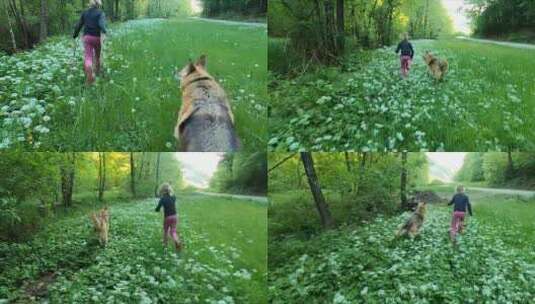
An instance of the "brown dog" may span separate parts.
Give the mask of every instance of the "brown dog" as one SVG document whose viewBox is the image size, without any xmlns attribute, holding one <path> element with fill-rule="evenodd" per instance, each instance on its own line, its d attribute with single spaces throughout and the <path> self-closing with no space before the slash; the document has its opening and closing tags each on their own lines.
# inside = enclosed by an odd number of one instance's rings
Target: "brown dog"
<svg viewBox="0 0 535 304">
<path fill-rule="evenodd" d="M 108 242 L 109 222 L 109 214 L 108 207 L 105 207 L 102 209 L 97 213 L 93 213 L 89 216 L 93 222 L 95 230 L 99 233 L 99 237 L 100 243 L 101 245 L 106 246 Z"/>
<path fill-rule="evenodd" d="M 415 211 L 411 216 L 399 229 L 396 234 L 398 236 L 404 235 L 408 235 L 409 237 L 414 238 L 419 232 L 419 230 L 423 224 L 425 218 L 426 208 L 426 202 L 419 202 Z"/>
<path fill-rule="evenodd" d="M 179 142 L 176 150 L 188 152 L 219 152 L 236 151 L 239 147 L 239 140 L 234 128 L 234 120 L 230 105 L 223 89 L 206 70 L 206 56 L 202 55 L 195 63 L 189 62 L 179 73 L 182 96 L 182 104 L 175 129 L 175 137 Z"/>
<path fill-rule="evenodd" d="M 446 60 L 442 60 L 438 58 L 433 56 L 430 52 L 426 52 L 426 53 L 423 57 L 423 58 L 427 65 L 430 73 L 437 81 L 443 79 L 448 70 L 448 61 Z"/>
</svg>

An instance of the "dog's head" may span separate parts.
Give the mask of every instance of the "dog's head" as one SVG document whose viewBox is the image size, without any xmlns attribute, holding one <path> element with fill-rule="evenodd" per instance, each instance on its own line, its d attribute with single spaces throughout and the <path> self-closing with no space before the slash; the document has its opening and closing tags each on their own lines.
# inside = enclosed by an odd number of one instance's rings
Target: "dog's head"
<svg viewBox="0 0 535 304">
<path fill-rule="evenodd" d="M 434 56 L 428 51 L 426 51 L 425 55 L 423 55 L 423 58 L 427 65 L 428 63 L 428 65 L 435 59 Z"/>
<path fill-rule="evenodd" d="M 102 209 L 101 209 L 100 213 L 100 217 L 105 219 L 108 220 L 109 218 L 109 210 L 107 206 Z"/>
<path fill-rule="evenodd" d="M 423 201 L 420 201 L 417 206 L 415 212 L 422 215 L 425 214 L 427 205 L 427 203 Z"/>
<path fill-rule="evenodd" d="M 179 79 L 181 87 L 184 88 L 185 85 L 196 79 L 206 77 L 211 77 L 207 71 L 207 64 L 206 55 L 201 55 L 194 63 L 190 60 L 180 71 L 177 71 L 177 78 Z"/>
</svg>

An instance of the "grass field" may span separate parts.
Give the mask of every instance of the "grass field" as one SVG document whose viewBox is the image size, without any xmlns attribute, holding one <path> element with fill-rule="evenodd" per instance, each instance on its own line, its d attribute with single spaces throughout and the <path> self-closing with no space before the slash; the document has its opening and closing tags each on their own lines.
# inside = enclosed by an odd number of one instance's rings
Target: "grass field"
<svg viewBox="0 0 535 304">
<path fill-rule="evenodd" d="M 222 84 L 229 96 L 242 146 L 246 150 L 257 150 L 264 147 L 267 140 L 266 43 L 266 28 L 241 25 L 233 25 L 189 19 L 147 19 L 126 22 L 112 27 L 103 52 L 105 74 L 90 89 L 84 86 L 81 45 L 75 48 L 72 40 L 65 37 L 56 37 L 33 51 L 10 56 L 0 56 L 0 149 L 21 147 L 28 150 L 123 151 L 166 151 L 175 149 L 173 130 L 181 103 L 181 98 L 178 81 L 175 77 L 175 71 L 202 54 L 207 54 L 209 71 Z"/>
<path fill-rule="evenodd" d="M 284 79 L 273 77 L 270 93 L 270 134 L 269 147 L 273 150 L 293 150 L 305 149 L 317 151 L 351 150 L 374 151 L 394 150 L 471 151 L 504 150 L 509 146 L 525 150 L 533 149 L 535 141 L 535 124 L 532 118 L 535 114 L 535 87 L 532 80 L 535 76 L 535 51 L 459 40 L 413 41 L 416 52 L 409 79 L 402 81 L 399 74 L 399 59 L 392 47 L 369 51 L 349 51 L 341 66 L 336 68 L 324 68 L 304 74 L 294 79 Z M 449 71 L 444 82 L 436 83 L 428 74 L 422 56 L 428 49 L 436 55 L 449 61 Z M 270 62 L 270 68 L 284 69 L 284 65 L 280 66 Z M 278 45 L 281 41 L 272 41 L 270 45 Z M 270 61 L 279 58 L 270 54 Z"/>
<path fill-rule="evenodd" d="M 47 300 L 52 303 L 267 303 L 266 281 L 267 277 L 266 247 L 267 241 L 266 206 L 252 201 L 193 195 L 179 195 L 180 228 L 185 247 L 181 253 L 175 254 L 173 249 L 163 251 L 161 234 L 162 215 L 154 212 L 155 200 L 122 203 L 111 206 L 110 233 L 110 244 L 103 249 L 96 245 L 90 221 L 86 214 L 63 218 L 49 225 L 30 242 L 17 244 L 0 243 L 1 268 L 0 289 L 0 302 L 7 299 L 11 303 L 29 303 Z M 48 286 L 48 296 L 39 296 L 37 288 L 41 282 L 45 282 L 53 274 L 53 279 L 43 286 Z"/>
<path fill-rule="evenodd" d="M 284 240 L 270 243 L 269 296 L 272 303 L 384 303 L 531 303 L 535 292 L 535 241 L 533 232 L 535 228 L 535 200 L 518 199 L 506 196 L 494 196 L 479 192 L 469 193 L 473 203 L 474 217 L 468 219 L 466 233 L 459 237 L 457 248 L 452 247 L 448 237 L 451 209 L 442 205 L 430 205 L 420 236 L 414 239 L 394 239 L 396 228 L 407 218 L 408 213 L 390 218 L 380 217 L 356 227 L 347 227 L 325 232 L 309 240 L 288 236 Z M 449 198 L 451 190 L 440 194 Z M 276 256 L 276 263 L 272 263 L 272 255 Z"/>
</svg>

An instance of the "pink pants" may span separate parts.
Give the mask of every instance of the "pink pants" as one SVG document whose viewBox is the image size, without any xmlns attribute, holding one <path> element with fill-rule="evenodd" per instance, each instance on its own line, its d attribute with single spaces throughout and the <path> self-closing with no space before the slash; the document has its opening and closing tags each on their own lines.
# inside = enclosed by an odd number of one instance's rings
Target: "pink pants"
<svg viewBox="0 0 535 304">
<path fill-rule="evenodd" d="M 451 224 L 450 233 L 451 238 L 454 239 L 459 231 L 462 232 L 464 228 L 463 226 L 464 224 L 465 212 L 458 211 L 454 211 Z"/>
<path fill-rule="evenodd" d="M 91 84 L 94 80 L 93 71 L 93 58 L 95 61 L 95 72 L 98 74 L 100 71 L 100 60 L 101 44 L 100 37 L 88 35 L 83 36 L 84 48 L 84 69 L 86 76 L 86 81 Z"/>
<path fill-rule="evenodd" d="M 408 71 L 410 70 L 411 58 L 410 56 L 402 56 L 400 57 L 401 65 L 401 73 L 403 77 L 407 77 L 408 75 Z"/>
<path fill-rule="evenodd" d="M 167 246 L 167 243 L 168 235 L 170 235 L 177 246 L 180 242 L 177 235 L 176 228 L 178 220 L 178 219 L 176 215 L 172 215 L 164 218 L 163 229 L 163 240 L 164 246 Z"/>
</svg>

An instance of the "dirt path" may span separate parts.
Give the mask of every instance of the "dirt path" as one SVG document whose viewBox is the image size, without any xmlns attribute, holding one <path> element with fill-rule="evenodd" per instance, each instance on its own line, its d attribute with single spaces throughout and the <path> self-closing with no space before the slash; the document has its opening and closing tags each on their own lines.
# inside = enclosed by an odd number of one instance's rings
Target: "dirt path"
<svg viewBox="0 0 535 304">
<path fill-rule="evenodd" d="M 253 22 L 246 22 L 234 21 L 215 19 L 196 17 L 191 17 L 191 19 L 200 20 L 210 22 L 214 22 L 232 25 L 239 25 L 255 27 L 267 27 L 267 23 Z"/>
<path fill-rule="evenodd" d="M 494 44 L 512 47 L 517 48 L 527 49 L 531 49 L 535 50 L 535 45 L 531 44 L 520 43 L 508 42 L 498 41 L 487 39 L 481 39 L 458 36 L 457 39 L 459 39 L 477 42 Z"/>
<path fill-rule="evenodd" d="M 251 200 L 260 202 L 267 203 L 267 197 L 265 196 L 257 196 L 245 195 L 229 194 L 219 193 L 201 192 L 195 192 L 198 194 L 211 196 L 224 197 L 229 197 L 235 199 L 240 199 Z"/>
<path fill-rule="evenodd" d="M 524 190 L 508 189 L 491 188 L 473 187 L 466 187 L 470 190 L 474 190 L 489 193 L 498 194 L 517 195 L 525 197 L 530 197 L 535 196 L 535 191 Z"/>
</svg>

